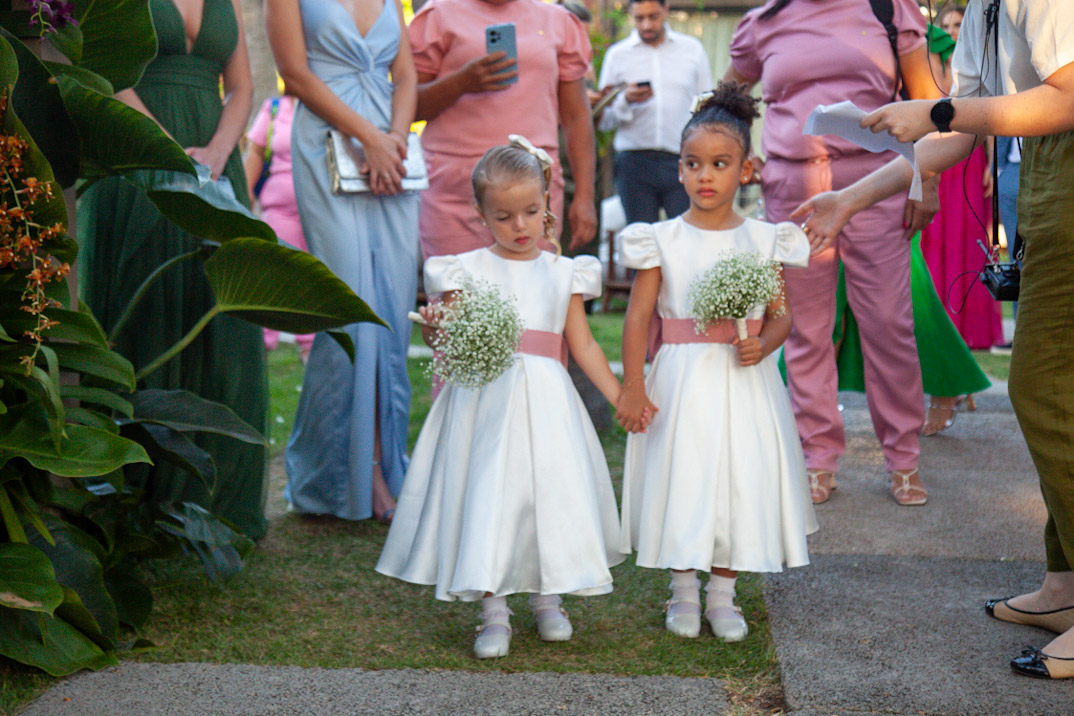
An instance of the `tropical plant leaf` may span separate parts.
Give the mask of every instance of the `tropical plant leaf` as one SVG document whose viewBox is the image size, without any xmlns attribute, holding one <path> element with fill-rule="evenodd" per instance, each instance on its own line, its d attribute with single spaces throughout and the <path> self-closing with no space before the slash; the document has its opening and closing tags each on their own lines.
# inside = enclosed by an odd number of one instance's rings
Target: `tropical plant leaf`
<svg viewBox="0 0 1074 716">
<path fill-rule="evenodd" d="M 135 392 L 131 399 L 134 410 L 132 421 L 157 424 L 182 432 L 206 432 L 231 437 L 250 444 L 265 444 L 265 438 L 253 427 L 244 421 L 228 406 L 205 399 L 188 391 L 178 390 L 144 389 Z"/>
<path fill-rule="evenodd" d="M 136 170 L 147 169 L 171 170 L 197 176 L 195 164 L 180 145 L 168 136 L 154 120 L 120 101 L 85 87 L 71 76 L 60 76 L 59 85 L 67 110 L 76 126 L 81 140 L 81 177 L 90 179 L 123 174 Z"/>
<path fill-rule="evenodd" d="M 43 519 L 42 514 L 37 505 L 26 489 L 25 484 L 21 481 L 12 481 L 5 486 L 13 505 L 17 505 L 22 515 L 37 531 L 40 536 L 50 545 L 55 545 L 54 540 Z"/>
<path fill-rule="evenodd" d="M 165 217 L 194 236 L 207 240 L 222 243 L 241 237 L 252 237 L 274 243 L 278 240 L 276 235 L 268 225 L 256 219 L 236 198 L 230 183 L 226 178 L 213 182 L 202 183 L 201 179 L 186 174 L 175 172 L 139 170 L 125 175 L 127 181 L 144 191 Z"/>
<path fill-rule="evenodd" d="M 189 471 L 209 489 L 213 488 L 216 476 L 215 465 L 210 454 L 198 446 L 188 437 L 182 433 L 162 425 L 135 422 L 122 426 L 120 433 L 144 446 L 155 462 L 165 461 Z"/>
<path fill-rule="evenodd" d="M 99 412 L 85 408 L 76 406 L 76 407 L 66 407 L 66 416 L 68 421 L 82 425 L 99 429 L 114 434 L 119 434 L 119 427 L 113 418 Z"/>
<path fill-rule="evenodd" d="M 153 597 L 152 592 L 131 566 L 120 564 L 105 572 L 105 583 L 116 605 L 118 616 L 121 623 L 136 630 L 143 628 L 152 611 Z"/>
<path fill-rule="evenodd" d="M 106 555 L 104 547 L 95 539 L 70 523 L 51 516 L 46 520 L 55 540 L 55 545 L 47 545 L 38 537 L 31 540 L 51 561 L 57 582 L 77 593 L 82 604 L 92 615 L 101 636 L 114 641 L 118 636 L 118 619 L 115 604 L 104 584 L 102 560 Z M 87 636 L 92 636 L 91 632 L 86 632 Z"/>
<path fill-rule="evenodd" d="M 111 83 L 103 77 L 85 68 L 74 65 L 57 62 L 43 61 L 43 64 L 55 78 L 66 77 L 78 83 L 87 89 L 92 90 L 108 97 L 114 96 L 115 91 Z"/>
<path fill-rule="evenodd" d="M 60 385 L 61 398 L 78 400 L 81 402 L 90 403 L 107 407 L 130 418 L 133 414 L 133 405 L 118 394 L 108 389 L 83 386 L 72 386 Z"/>
<path fill-rule="evenodd" d="M 45 554 L 35 547 L 27 544 L 10 543 L 0 543 L 0 605 L 14 609 L 35 611 L 51 614 L 63 602 L 63 594 L 61 586 L 56 580 L 51 562 Z"/>
<path fill-rule="evenodd" d="M 162 510 L 171 520 L 158 520 L 158 525 L 166 531 L 186 541 L 198 555 L 211 582 L 227 579 L 242 570 L 244 557 L 253 549 L 253 542 L 224 520 L 196 504 L 184 502 L 171 506 L 162 506 Z"/>
<path fill-rule="evenodd" d="M 75 25 L 66 25 L 50 36 L 49 40 L 52 45 L 75 65 L 81 62 L 81 55 L 83 40 L 81 30 Z"/>
<path fill-rule="evenodd" d="M 96 670 L 119 663 L 114 654 L 105 651 L 69 623 L 56 617 L 0 607 L 0 654 L 17 662 L 37 667 L 54 676 L 63 676 L 85 668 Z"/>
<path fill-rule="evenodd" d="M 20 41 L 4 28 L 0 28 L 0 36 L 7 40 L 17 57 L 19 76 L 11 96 L 12 105 L 50 165 L 58 182 L 65 188 L 73 185 L 78 176 L 79 162 L 77 143 L 71 141 L 76 135 L 75 127 L 68 113 L 58 88 L 46 66 Z"/>
<path fill-rule="evenodd" d="M 35 467 L 68 477 L 88 477 L 108 474 L 124 465 L 139 462 L 151 462 L 145 450 L 135 442 L 99 429 L 78 425 L 69 424 L 58 448 L 51 442 L 45 413 L 39 406 L 25 405 L 12 408 L 0 418 L 0 467 L 13 458 L 24 458 Z"/>
<path fill-rule="evenodd" d="M 75 14 L 82 37 L 81 54 L 77 64 L 106 78 L 117 91 L 133 87 L 140 79 L 145 67 L 157 55 L 157 40 L 147 0 L 75 0 Z"/>
<path fill-rule="evenodd" d="M 131 391 L 135 388 L 134 370 L 129 361 L 119 354 L 107 349 L 92 345 L 76 343 L 65 343 L 52 345 L 56 351 L 60 366 L 65 369 L 97 377 L 124 387 Z"/>
<path fill-rule="evenodd" d="M 0 486 L 0 521 L 3 525 L 10 541 L 15 543 L 28 544 L 28 539 L 20 519 L 7 492 L 6 486 Z"/>
<path fill-rule="evenodd" d="M 260 326 L 299 334 L 337 328 L 356 322 L 372 322 L 387 326 L 351 289 L 319 260 L 307 253 L 254 239 L 237 239 L 221 246 L 205 263 L 205 272 L 216 299 L 219 310 L 242 318 Z"/>
<path fill-rule="evenodd" d="M 89 638 L 102 649 L 107 650 L 114 648 L 115 644 L 114 640 L 105 637 L 98 622 L 75 590 L 67 586 L 62 586 L 63 602 L 55 612 L 55 616 L 65 621 Z"/>
<path fill-rule="evenodd" d="M 355 360 L 356 356 L 354 343 L 350 335 L 343 331 L 330 330 L 326 332 L 346 353 L 351 363 Z"/>
</svg>

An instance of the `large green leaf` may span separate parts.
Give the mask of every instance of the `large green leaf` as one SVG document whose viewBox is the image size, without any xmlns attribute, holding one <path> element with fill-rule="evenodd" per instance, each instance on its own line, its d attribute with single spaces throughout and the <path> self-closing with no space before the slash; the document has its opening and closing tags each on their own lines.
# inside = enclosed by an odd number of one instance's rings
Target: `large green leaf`
<svg viewBox="0 0 1074 716">
<path fill-rule="evenodd" d="M 62 385 L 61 390 L 61 397 L 65 399 L 69 398 L 110 408 L 121 414 L 130 417 L 133 413 L 133 406 L 120 395 L 113 391 L 106 389 L 81 386 L 70 386 Z"/>
<path fill-rule="evenodd" d="M 54 77 L 67 77 L 88 89 L 96 91 L 105 96 L 110 97 L 114 95 L 114 88 L 105 78 L 87 69 L 74 65 L 57 62 L 43 61 L 44 65 Z"/>
<path fill-rule="evenodd" d="M 0 467 L 13 458 L 24 458 L 37 468 L 68 477 L 88 477 L 108 474 L 124 465 L 139 462 L 151 462 L 145 450 L 135 442 L 96 428 L 71 424 L 66 426 L 66 433 L 57 449 L 51 439 L 44 411 L 37 405 L 12 407 L 6 414 L 0 416 Z"/>
<path fill-rule="evenodd" d="M 75 0 L 75 12 L 82 38 L 81 55 L 76 64 L 99 74 L 108 80 L 117 91 L 132 87 L 139 81 L 146 65 L 157 55 L 157 40 L 147 0 Z"/>
<path fill-rule="evenodd" d="M 63 594 L 61 586 L 56 580 L 52 565 L 48 557 L 36 547 L 26 544 L 0 543 L 0 605 L 16 609 L 36 611 L 51 614 L 63 602 Z"/>
<path fill-rule="evenodd" d="M 100 634 L 113 641 L 118 637 L 118 618 L 115 605 L 104 583 L 104 570 L 100 560 L 106 555 L 103 546 L 96 540 L 70 523 L 51 516 L 47 522 L 56 544 L 47 546 L 40 538 L 34 538 L 34 545 L 43 551 L 51 561 L 57 582 L 77 593 L 80 601 L 93 617 Z M 87 632 L 87 636 L 93 637 L 92 632 Z"/>
<path fill-rule="evenodd" d="M 52 346 L 56 351 L 60 366 L 65 369 L 97 377 L 133 390 L 135 386 L 133 366 L 123 356 L 110 350 L 87 344 L 69 343 L 57 343 Z"/>
<path fill-rule="evenodd" d="M 120 622 L 134 629 L 139 629 L 144 626 L 152 610 L 153 596 L 151 591 L 132 567 L 122 564 L 113 568 L 105 573 L 105 583 L 115 602 Z"/>
<path fill-rule="evenodd" d="M 196 177 L 196 166 L 182 147 L 167 135 L 155 121 L 124 103 L 85 87 L 73 77 L 60 76 L 59 87 L 68 111 L 77 128 L 81 144 L 81 177 L 89 179 L 121 174 L 140 169 L 155 169 L 179 171 Z"/>
<path fill-rule="evenodd" d="M 96 670 L 119 663 L 114 654 L 105 651 L 69 623 L 55 617 L 0 607 L 0 654 L 18 662 L 39 668 L 54 676 L 63 676 L 85 668 Z"/>
<path fill-rule="evenodd" d="M 184 390 L 142 389 L 133 394 L 131 402 L 134 408 L 133 422 L 154 423 L 182 432 L 207 432 L 227 436 L 251 444 L 265 444 L 265 439 L 258 431 L 243 420 L 226 405 L 208 400 Z"/>
<path fill-rule="evenodd" d="M 220 310 L 265 327 L 296 333 L 309 333 L 336 328 L 358 322 L 372 322 L 387 326 L 351 289 L 319 260 L 308 253 L 252 239 L 238 239 L 221 246 L 205 263 L 205 271 Z"/>
<path fill-rule="evenodd" d="M 161 425 L 150 423 L 131 423 L 121 427 L 121 434 L 143 446 L 156 463 L 163 461 L 170 463 L 188 471 L 202 482 L 209 490 L 213 488 L 216 476 L 215 465 L 210 454 L 198 446 L 184 434 Z"/>
<path fill-rule="evenodd" d="M 252 237 L 275 243 L 278 238 L 268 225 L 256 219 L 247 208 L 238 202 L 229 181 L 224 179 L 202 183 L 202 179 L 179 172 L 138 170 L 124 176 L 127 181 L 144 191 L 165 217 L 186 231 L 199 238 L 221 243 L 241 237 Z"/>
<path fill-rule="evenodd" d="M 78 177 L 79 160 L 77 143 L 71 140 L 76 136 L 75 128 L 51 74 L 34 53 L 6 29 L 0 28 L 0 35 L 6 39 L 14 50 L 19 65 L 19 78 L 11 97 L 14 109 L 25 123 L 31 135 L 50 164 L 56 178 L 63 187 L 71 186 Z"/>
<path fill-rule="evenodd" d="M 56 610 L 55 615 L 77 629 L 103 649 L 107 650 L 114 647 L 115 641 L 104 635 L 98 622 L 91 611 L 87 608 L 77 591 L 67 586 L 63 586 L 63 604 Z"/>
</svg>

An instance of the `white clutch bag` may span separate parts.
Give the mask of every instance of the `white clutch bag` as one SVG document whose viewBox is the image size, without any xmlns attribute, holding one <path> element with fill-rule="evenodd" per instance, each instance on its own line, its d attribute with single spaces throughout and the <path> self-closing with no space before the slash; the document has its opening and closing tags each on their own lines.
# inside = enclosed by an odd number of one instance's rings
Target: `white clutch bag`
<svg viewBox="0 0 1074 716">
<path fill-rule="evenodd" d="M 371 191 L 366 174 L 360 173 L 359 169 L 365 161 L 364 151 L 360 142 L 334 129 L 330 129 L 327 134 L 326 145 L 326 155 L 332 191 L 337 194 L 354 193 L 365 193 Z M 402 181 L 403 191 L 417 191 L 427 189 L 429 185 L 427 171 L 422 152 L 419 135 L 411 131 L 407 138 L 407 157 L 404 163 L 406 174 Z"/>
</svg>

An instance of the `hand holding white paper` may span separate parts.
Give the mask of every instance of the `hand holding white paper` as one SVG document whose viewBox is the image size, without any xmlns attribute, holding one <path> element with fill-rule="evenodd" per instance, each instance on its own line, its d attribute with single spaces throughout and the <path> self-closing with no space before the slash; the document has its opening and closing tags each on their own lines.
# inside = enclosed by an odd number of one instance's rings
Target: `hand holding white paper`
<svg viewBox="0 0 1074 716">
<path fill-rule="evenodd" d="M 910 142 L 901 142 L 886 132 L 874 133 L 869 129 L 860 127 L 861 120 L 867 113 L 848 100 L 832 105 L 820 105 L 811 112 L 804 125 L 803 135 L 835 135 L 854 143 L 871 152 L 895 151 L 908 160 L 913 166 L 913 178 L 908 197 L 916 202 L 922 200 L 922 181 L 916 158 L 914 144 Z"/>
</svg>

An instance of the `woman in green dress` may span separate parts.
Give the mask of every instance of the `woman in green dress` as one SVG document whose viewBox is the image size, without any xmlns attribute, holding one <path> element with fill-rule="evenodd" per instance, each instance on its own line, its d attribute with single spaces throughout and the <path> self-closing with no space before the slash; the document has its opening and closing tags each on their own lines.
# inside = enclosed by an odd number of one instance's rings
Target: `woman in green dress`
<svg viewBox="0 0 1074 716">
<path fill-rule="evenodd" d="M 238 2 L 229 0 L 149 0 L 160 49 L 135 88 L 118 93 L 116 97 L 156 120 L 197 162 L 208 166 L 214 179 L 226 178 L 242 206 L 249 205 L 241 161 L 236 145 L 245 128 L 252 102 L 252 81 Z M 195 248 L 198 240 L 164 219 L 142 191 L 114 177 L 94 184 L 79 202 L 78 234 L 81 245 L 81 296 L 109 331 L 144 279 L 165 261 Z M 146 378 L 141 387 L 184 390 L 227 405 L 262 433 L 267 427 L 267 383 L 265 355 L 260 328 L 228 316 L 216 316 L 185 351 Z M 193 501 L 234 522 L 246 534 L 257 539 L 265 533 L 265 449 L 219 436 L 199 435 L 195 442 L 210 453 L 215 464 L 215 486 L 211 491 L 190 473 L 160 462 L 135 478 L 152 501 Z M 115 349 L 141 369 L 179 340 L 215 302 L 199 261 L 188 259 L 170 268 L 151 288 L 115 341 Z"/>
</svg>

